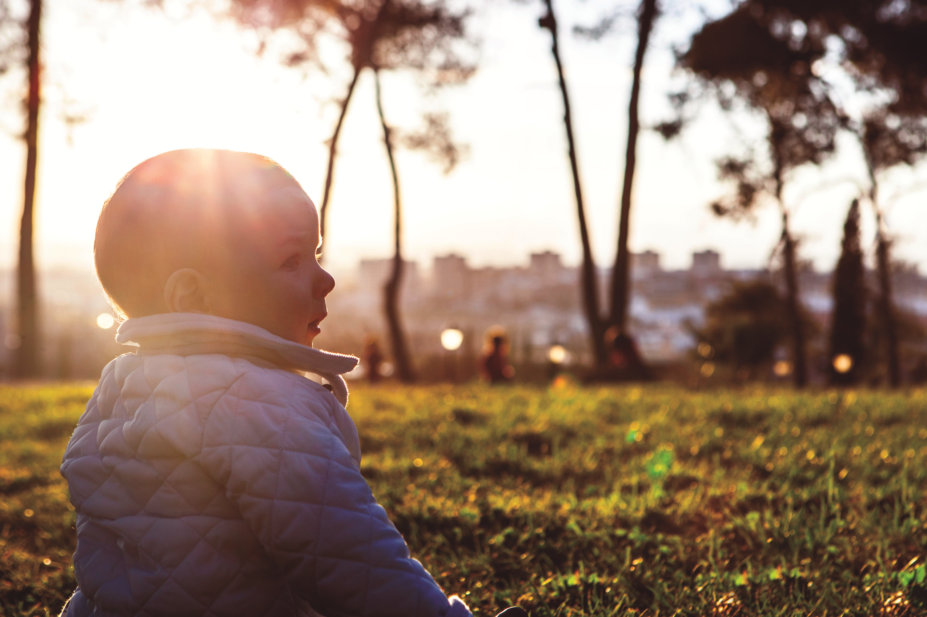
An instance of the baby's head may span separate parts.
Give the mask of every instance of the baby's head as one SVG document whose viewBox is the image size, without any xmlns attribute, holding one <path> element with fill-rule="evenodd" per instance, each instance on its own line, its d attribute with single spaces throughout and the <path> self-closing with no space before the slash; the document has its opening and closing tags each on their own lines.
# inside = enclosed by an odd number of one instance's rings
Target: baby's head
<svg viewBox="0 0 927 617">
<path fill-rule="evenodd" d="M 255 154 L 209 149 L 190 149 L 164 153 L 145 161 L 127 173 L 104 205 L 97 226 L 94 249 L 97 274 L 115 309 L 130 318 L 170 312 L 203 313 L 250 323 L 288 340 L 310 346 L 326 313 L 325 297 L 334 288 L 334 280 L 317 262 L 321 241 L 316 207 L 299 184 L 276 162 Z"/>
</svg>

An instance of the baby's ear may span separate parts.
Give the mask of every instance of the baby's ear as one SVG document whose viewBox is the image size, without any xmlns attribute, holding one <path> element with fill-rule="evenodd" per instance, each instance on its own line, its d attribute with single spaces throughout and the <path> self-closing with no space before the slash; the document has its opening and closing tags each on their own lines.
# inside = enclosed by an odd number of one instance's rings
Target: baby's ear
<svg viewBox="0 0 927 617">
<path fill-rule="evenodd" d="M 208 313 L 205 282 L 203 275 L 196 270 L 187 268 L 175 271 L 168 279 L 164 288 L 164 300 L 170 312 L 198 313 Z"/>
</svg>

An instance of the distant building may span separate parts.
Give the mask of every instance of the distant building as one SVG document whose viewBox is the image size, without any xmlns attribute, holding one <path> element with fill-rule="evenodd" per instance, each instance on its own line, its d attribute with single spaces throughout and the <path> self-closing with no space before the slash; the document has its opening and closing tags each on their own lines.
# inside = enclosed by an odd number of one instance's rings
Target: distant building
<svg viewBox="0 0 927 617">
<path fill-rule="evenodd" d="M 384 259 L 364 259 L 359 262 L 358 283 L 359 287 L 368 290 L 380 290 L 384 286 L 392 272 L 393 262 L 392 258 Z M 420 279 L 417 262 L 403 260 L 402 285 L 403 292 L 417 292 L 420 287 Z"/>
<path fill-rule="evenodd" d="M 432 288 L 434 296 L 449 298 L 453 298 L 469 294 L 471 285 L 471 271 L 464 257 L 454 254 L 449 254 L 444 256 L 436 256 L 433 261 L 432 280 Z"/>
<path fill-rule="evenodd" d="M 540 278 L 548 280 L 554 280 L 558 279 L 564 269 L 559 254 L 549 251 L 545 251 L 540 253 L 532 253 L 530 256 L 529 269 L 529 273 Z"/>
<path fill-rule="evenodd" d="M 661 272 L 660 255 L 654 251 L 648 250 L 641 253 L 635 253 L 631 255 L 631 274 L 632 278 L 642 278 L 652 276 Z"/>
<path fill-rule="evenodd" d="M 722 269 L 720 261 L 720 254 L 712 249 L 693 253 L 693 258 L 691 272 L 695 277 L 702 277 L 715 276 L 722 273 Z"/>
</svg>

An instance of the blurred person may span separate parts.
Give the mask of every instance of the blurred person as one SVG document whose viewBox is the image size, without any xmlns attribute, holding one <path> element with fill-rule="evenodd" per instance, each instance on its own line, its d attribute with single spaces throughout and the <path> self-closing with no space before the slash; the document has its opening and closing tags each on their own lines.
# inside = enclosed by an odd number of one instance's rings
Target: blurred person
<svg viewBox="0 0 927 617">
<path fill-rule="evenodd" d="M 138 348 L 108 363 L 67 447 L 61 468 L 76 512 L 77 545 L 73 569 L 79 586 L 62 613 L 68 616 L 191 615 L 472 617 L 467 605 L 457 596 L 448 597 L 416 559 L 361 476 L 359 435 L 345 408 L 349 392 L 341 375 L 353 369 L 358 359 L 311 348 L 326 314 L 326 297 L 336 284 L 316 259 L 321 243 L 316 207 L 299 184 L 273 160 L 253 154 L 206 149 L 173 151 L 153 157 L 129 171 L 103 206 L 96 232 L 94 251 L 97 274 L 116 311 L 126 319 L 117 331 L 117 342 Z M 308 370 L 327 380 L 329 389 L 303 376 Z"/>
<path fill-rule="evenodd" d="M 492 385 L 506 384 L 512 381 L 515 373 L 514 368 L 509 361 L 509 349 L 508 338 L 504 330 L 500 327 L 493 327 L 488 330 L 485 337 L 484 351 L 480 359 L 479 365 L 481 374 Z"/>
<path fill-rule="evenodd" d="M 643 360 L 632 337 L 617 327 L 611 327 L 606 332 L 604 336 L 606 347 L 608 363 L 605 368 L 594 372 L 589 376 L 588 381 L 597 382 L 651 381 L 653 377 Z"/>
<path fill-rule="evenodd" d="M 362 363 L 366 368 L 366 376 L 370 384 L 375 384 L 381 381 L 382 377 L 381 369 L 384 359 L 384 357 L 380 349 L 378 337 L 371 335 L 365 339 L 362 351 Z"/>
</svg>

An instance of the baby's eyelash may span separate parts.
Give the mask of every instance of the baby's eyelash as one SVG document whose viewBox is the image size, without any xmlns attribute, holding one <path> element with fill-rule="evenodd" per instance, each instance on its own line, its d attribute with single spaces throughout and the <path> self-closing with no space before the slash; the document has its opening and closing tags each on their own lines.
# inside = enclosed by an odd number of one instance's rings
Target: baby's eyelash
<svg viewBox="0 0 927 617">
<path fill-rule="evenodd" d="M 299 255 L 292 255 L 284 261 L 281 267 L 284 269 L 292 269 L 296 268 L 299 264 Z"/>
</svg>

